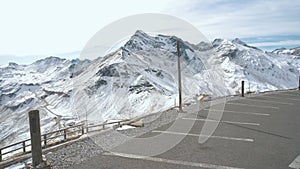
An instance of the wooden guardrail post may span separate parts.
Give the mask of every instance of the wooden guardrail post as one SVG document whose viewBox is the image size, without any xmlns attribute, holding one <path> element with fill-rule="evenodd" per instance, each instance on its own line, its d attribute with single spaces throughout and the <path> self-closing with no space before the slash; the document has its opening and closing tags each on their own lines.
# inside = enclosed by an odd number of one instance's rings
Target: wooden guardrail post
<svg viewBox="0 0 300 169">
<path fill-rule="evenodd" d="M 243 98 L 244 96 L 244 81 L 242 81 L 241 84 L 241 94 Z"/>
<path fill-rule="evenodd" d="M 64 131 L 64 140 L 68 139 L 67 138 L 66 129 L 62 130 Z"/>
<path fill-rule="evenodd" d="M 27 152 L 26 151 L 26 146 L 25 141 L 22 142 L 23 148 L 23 153 Z"/>
<path fill-rule="evenodd" d="M 84 125 L 82 125 L 82 136 L 84 133 Z"/>
<path fill-rule="evenodd" d="M 40 164 L 42 163 L 42 154 L 41 141 L 40 124 L 40 120 L 39 111 L 37 110 L 33 110 L 29 112 L 29 118 L 30 130 L 31 140 L 32 160 L 32 164 L 34 168 Z"/>
<path fill-rule="evenodd" d="M 2 150 L 0 148 L 0 161 L 2 161 Z"/>
<path fill-rule="evenodd" d="M 43 135 L 44 142 L 44 146 L 46 149 L 47 145 L 47 138 L 46 134 Z"/>
</svg>

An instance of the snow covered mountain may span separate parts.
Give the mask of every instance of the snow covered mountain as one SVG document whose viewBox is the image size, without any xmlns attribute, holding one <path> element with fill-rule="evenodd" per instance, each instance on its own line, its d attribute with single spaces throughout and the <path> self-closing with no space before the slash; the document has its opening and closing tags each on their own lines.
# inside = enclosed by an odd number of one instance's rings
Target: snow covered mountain
<svg viewBox="0 0 300 169">
<path fill-rule="evenodd" d="M 275 52 L 269 53 L 248 45 L 237 38 L 232 41 L 217 39 L 210 43 L 201 42 L 197 44 L 191 44 L 176 37 L 163 35 L 151 36 L 141 31 L 137 31 L 127 42 L 126 44 L 110 54 L 92 61 L 86 60 L 68 60 L 52 57 L 37 61 L 29 65 L 19 65 L 12 63 L 0 68 L 0 132 L 1 147 L 17 140 L 29 137 L 27 113 L 32 109 L 40 109 L 42 132 L 52 131 L 62 127 L 83 121 L 87 119 L 89 123 L 96 123 L 108 120 L 130 118 L 167 109 L 175 105 L 177 94 L 177 56 L 176 41 L 179 41 L 180 47 L 182 70 L 182 84 L 185 103 L 192 101 L 198 94 L 215 94 L 216 86 L 222 95 L 238 94 L 240 90 L 240 80 L 246 80 L 247 89 L 255 92 L 288 88 L 295 88 L 297 84 L 297 79 L 300 73 L 300 57 L 293 55 L 282 55 Z M 225 85 L 217 85 L 218 81 L 212 76 L 212 66 L 219 67 L 217 74 Z"/>
<path fill-rule="evenodd" d="M 48 131 L 57 129 L 61 124 L 58 120 L 64 120 L 60 117 L 73 118 L 69 104 L 65 104 L 70 101 L 70 94 L 72 90 L 72 85 L 67 85 L 67 82 L 74 74 L 79 73 L 84 70 L 77 66 L 75 71 L 75 65 L 80 65 L 85 66 L 89 65 L 90 61 L 86 60 L 82 61 L 78 60 L 74 60 L 70 61 L 65 59 L 61 59 L 56 57 L 49 57 L 43 60 L 39 60 L 29 65 L 19 65 L 15 63 L 11 63 L 7 66 L 0 68 L 0 131 L 1 129 L 0 138 L 1 141 L 0 146 L 11 143 L 19 138 L 29 138 L 28 131 L 28 111 L 37 108 L 41 111 L 40 115 L 42 120 L 41 122 L 43 131 Z"/>
<path fill-rule="evenodd" d="M 297 78 L 299 74 L 300 68 L 300 58 L 296 56 L 290 55 L 279 55 L 272 53 L 265 52 L 255 47 L 251 47 L 244 43 L 240 43 L 240 40 L 234 39 L 236 40 L 230 41 L 217 39 L 213 43 L 215 52 L 219 57 L 221 61 L 221 65 L 226 74 L 224 78 L 226 82 L 227 88 L 231 90 L 231 93 L 238 91 L 236 87 L 240 87 L 237 83 L 244 79 L 248 83 L 250 83 L 250 91 L 261 91 L 281 89 L 288 88 L 295 88 L 297 85 Z"/>
<path fill-rule="evenodd" d="M 300 45 L 299 47 L 291 48 L 292 49 L 281 48 L 273 50 L 272 53 L 279 54 L 284 54 L 293 55 L 300 56 Z"/>
</svg>

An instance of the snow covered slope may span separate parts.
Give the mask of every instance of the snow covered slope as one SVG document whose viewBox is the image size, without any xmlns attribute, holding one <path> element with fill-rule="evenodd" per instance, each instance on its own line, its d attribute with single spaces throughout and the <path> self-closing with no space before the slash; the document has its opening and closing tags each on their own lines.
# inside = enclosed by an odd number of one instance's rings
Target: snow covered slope
<svg viewBox="0 0 300 169">
<path fill-rule="evenodd" d="M 105 56 L 92 61 L 86 60 L 68 60 L 52 57 L 37 61 L 29 65 L 19 65 L 12 63 L 0 68 L 0 141 L 0 147 L 12 142 L 29 137 L 27 113 L 32 109 L 39 109 L 41 114 L 42 133 L 87 120 L 91 123 L 96 123 L 108 120 L 130 118 L 167 109 L 175 105 L 177 94 L 177 58 L 176 41 L 179 41 L 181 54 L 183 97 L 185 102 L 193 101 L 198 94 L 223 95 L 239 94 L 241 80 L 246 80 L 247 89 L 255 92 L 296 87 L 300 69 L 300 56 L 288 55 L 279 55 L 275 53 L 267 53 L 255 47 L 250 46 L 238 39 L 232 41 L 217 39 L 210 43 L 191 44 L 176 37 L 163 35 L 151 36 L 141 31 L 137 31 L 124 46 Z M 220 79 L 225 84 L 220 84 Z M 211 69 L 217 67 L 219 69 Z"/>
<path fill-rule="evenodd" d="M 10 143 L 20 138 L 28 138 L 28 111 L 37 107 L 40 111 L 42 130 L 45 131 L 49 131 L 57 129 L 66 122 L 62 117 L 67 118 L 73 118 L 73 116 L 69 102 L 72 89 L 72 84 L 68 84 L 67 82 L 73 75 L 83 70 L 78 67 L 75 71 L 75 65 L 89 65 L 90 61 L 84 60 L 86 61 L 73 60 L 71 61 L 54 57 L 47 57 L 49 58 L 37 61 L 29 65 L 18 65 L 14 63 L 10 63 L 8 66 L 0 68 L 0 132 L 0 139 L 1 141 L 0 146 Z"/>
<path fill-rule="evenodd" d="M 229 93 L 235 93 L 239 91 L 239 85 L 241 80 L 245 80 L 248 85 L 248 90 L 256 92 L 270 90 L 282 89 L 287 88 L 293 88 L 297 87 L 297 79 L 299 75 L 300 67 L 300 61 L 299 57 L 291 55 L 277 55 L 273 53 L 268 53 L 261 50 L 255 47 L 251 47 L 237 39 L 231 41 L 218 39 L 213 42 L 213 49 L 221 63 L 222 68 L 225 72 L 224 81 L 225 79 L 227 87 L 231 92 Z"/>
</svg>

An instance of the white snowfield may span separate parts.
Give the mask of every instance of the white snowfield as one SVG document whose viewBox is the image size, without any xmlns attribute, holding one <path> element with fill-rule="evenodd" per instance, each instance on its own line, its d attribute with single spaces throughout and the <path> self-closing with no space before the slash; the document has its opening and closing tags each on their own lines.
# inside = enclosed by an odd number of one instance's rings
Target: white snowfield
<svg viewBox="0 0 300 169">
<path fill-rule="evenodd" d="M 217 39 L 210 44 L 205 43 L 191 44 L 173 36 L 160 35 L 150 36 L 141 31 L 137 31 L 126 44 L 110 54 L 92 61 L 86 60 L 68 60 L 55 57 L 49 57 L 35 62 L 29 65 L 18 65 L 14 63 L 0 67 L 0 147 L 16 142 L 22 139 L 29 138 L 28 111 L 34 109 L 40 110 L 42 133 L 49 132 L 66 126 L 88 121 L 89 125 L 111 120 L 125 119 L 165 110 L 175 105 L 178 91 L 177 86 L 177 60 L 176 41 L 179 40 L 180 44 L 182 71 L 183 98 L 185 102 L 191 102 L 202 94 L 206 94 L 215 96 L 239 94 L 241 79 L 246 81 L 246 91 L 258 92 L 270 90 L 293 88 L 297 87 L 297 80 L 300 73 L 300 56 L 273 52 L 266 52 L 254 47 L 249 46 L 238 39 L 232 41 Z"/>
</svg>

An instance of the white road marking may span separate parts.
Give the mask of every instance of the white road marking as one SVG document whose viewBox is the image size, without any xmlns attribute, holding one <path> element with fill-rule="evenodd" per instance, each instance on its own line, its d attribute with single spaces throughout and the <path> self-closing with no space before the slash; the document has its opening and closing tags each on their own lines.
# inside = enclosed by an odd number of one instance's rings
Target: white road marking
<svg viewBox="0 0 300 169">
<path fill-rule="evenodd" d="M 290 96 L 294 97 L 293 96 L 297 97 L 298 95 L 297 94 L 293 94 L 283 93 L 278 93 L 278 95 Z"/>
<path fill-rule="evenodd" d="M 295 105 L 293 103 L 281 102 L 272 101 L 266 100 L 262 100 L 248 99 L 242 99 L 244 100 L 258 102 L 272 103 L 279 104 L 291 105 Z"/>
<path fill-rule="evenodd" d="M 300 101 L 300 99 L 286 98 L 278 97 L 274 97 L 267 95 L 260 95 L 262 96 L 258 96 L 261 97 L 269 98 L 280 99 L 288 100 L 295 101 Z"/>
<path fill-rule="evenodd" d="M 224 120 L 219 121 L 211 119 L 207 119 L 201 118 L 203 119 L 199 118 L 201 119 L 197 118 L 198 119 L 192 118 L 183 118 L 181 119 L 187 120 L 191 120 L 202 121 L 217 122 L 225 123 L 234 124 L 249 125 L 253 125 L 258 126 L 261 124 L 257 123 L 243 122 L 229 121 L 222 121 Z"/>
<path fill-rule="evenodd" d="M 227 112 L 239 114 L 255 115 L 264 116 L 270 116 L 270 114 L 262 113 L 248 112 L 233 111 L 229 110 L 223 110 L 209 109 L 204 109 L 204 110 L 219 111 Z"/>
<path fill-rule="evenodd" d="M 300 169 L 300 155 L 298 155 L 294 161 L 288 166 L 289 168 Z"/>
<path fill-rule="evenodd" d="M 279 107 L 268 106 L 254 105 L 247 104 L 241 103 L 232 103 L 228 102 L 225 104 L 234 105 L 238 105 L 251 107 L 262 108 L 266 108 L 279 109 Z"/>
<path fill-rule="evenodd" d="M 181 135 L 193 136 L 198 137 L 206 137 L 210 138 L 221 139 L 232 140 L 239 141 L 254 142 L 254 140 L 253 139 L 245 138 L 228 137 L 222 136 L 211 136 L 203 135 L 188 133 L 184 133 L 178 132 L 166 131 L 154 130 L 151 132 L 156 133 L 164 133 L 168 134 Z"/>
<path fill-rule="evenodd" d="M 241 168 L 232 167 L 226 166 L 218 165 L 206 163 L 201 163 L 193 162 L 178 160 L 162 159 L 164 158 L 146 156 L 131 154 L 122 153 L 112 152 L 106 152 L 102 154 L 108 156 L 116 156 L 128 158 L 133 159 L 139 159 L 149 161 L 164 163 L 173 164 L 179 165 L 196 167 L 212 169 L 243 169 Z"/>
</svg>

